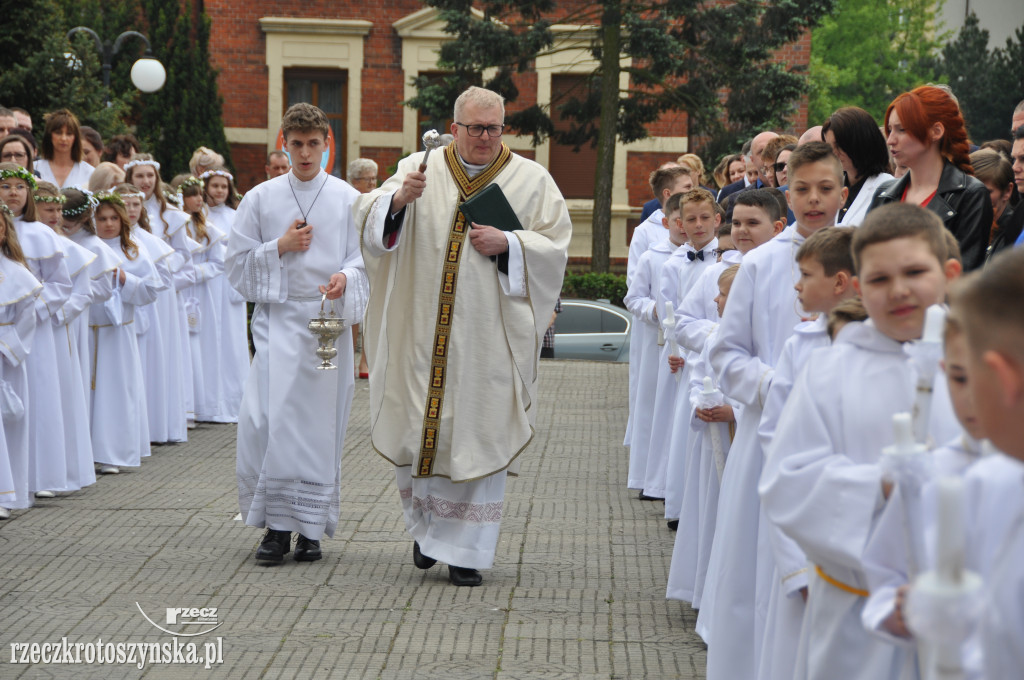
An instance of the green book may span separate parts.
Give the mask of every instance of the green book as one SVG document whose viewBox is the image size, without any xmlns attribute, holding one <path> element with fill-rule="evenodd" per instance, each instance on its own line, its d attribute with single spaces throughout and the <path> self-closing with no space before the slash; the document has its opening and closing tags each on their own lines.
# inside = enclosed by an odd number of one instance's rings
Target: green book
<svg viewBox="0 0 1024 680">
<path fill-rule="evenodd" d="M 464 202 L 459 207 L 469 223 L 474 223 L 494 227 L 504 231 L 522 230 L 522 226 L 498 184 L 492 183 Z M 507 252 L 497 256 L 490 256 L 491 260 L 497 262 L 499 271 L 508 274 L 508 256 Z"/>
<path fill-rule="evenodd" d="M 490 226 L 506 231 L 515 231 L 523 228 L 501 189 L 497 184 L 492 183 L 464 202 L 458 207 L 466 217 L 467 221 Z"/>
</svg>

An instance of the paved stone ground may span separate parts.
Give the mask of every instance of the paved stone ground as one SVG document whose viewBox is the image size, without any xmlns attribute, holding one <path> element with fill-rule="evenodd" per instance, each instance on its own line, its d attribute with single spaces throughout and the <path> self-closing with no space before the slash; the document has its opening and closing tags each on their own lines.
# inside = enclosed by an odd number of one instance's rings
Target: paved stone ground
<svg viewBox="0 0 1024 680">
<path fill-rule="evenodd" d="M 662 505 L 637 501 L 624 487 L 628 457 L 621 443 L 626 413 L 627 366 L 550 360 L 542 364 L 541 412 L 536 440 L 525 455 L 521 475 L 508 483 L 503 524 L 495 564 L 479 588 L 452 588 L 443 565 L 424 572 L 411 565 L 411 542 L 404 530 L 392 468 L 369 449 L 366 381 L 358 381 L 344 460 L 341 522 L 335 539 L 324 541 L 325 559 L 315 563 L 260 567 L 251 558 L 262 532 L 232 520 L 238 509 L 234 478 L 234 426 L 200 425 L 187 445 L 157 447 L 141 468 L 106 478 L 80 492 L 44 501 L 0 524 L 0 678 L 237 678 L 514 679 L 703 678 L 705 649 L 693 631 L 695 613 L 685 605 L 663 599 L 673 540 L 661 518 Z M 198 641 L 200 653 L 220 635 L 223 663 L 211 667 L 180 665 L 20 665 L 11 663 L 12 643 L 109 642 L 173 643 L 173 638 L 147 622 L 139 610 L 171 633 L 203 631 L 210 627 L 165 623 L 168 607 L 216 607 L 219 629 L 178 642 Z"/>
</svg>

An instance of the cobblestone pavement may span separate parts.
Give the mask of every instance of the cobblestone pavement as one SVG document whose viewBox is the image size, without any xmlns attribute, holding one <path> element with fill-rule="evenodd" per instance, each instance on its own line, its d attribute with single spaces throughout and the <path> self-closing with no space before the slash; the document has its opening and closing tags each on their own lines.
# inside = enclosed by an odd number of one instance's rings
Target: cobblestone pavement
<svg viewBox="0 0 1024 680">
<path fill-rule="evenodd" d="M 324 560 L 261 568 L 252 558 L 262 532 L 236 521 L 234 425 L 200 425 L 186 445 L 156 447 L 140 468 L 105 477 L 86 490 L 46 500 L 0 524 L 0 678 L 321 678 L 440 679 L 703 678 L 706 652 L 693 630 L 695 613 L 685 605 L 663 599 L 673 539 L 661 518 L 662 504 L 638 502 L 625 487 L 627 453 L 621 444 L 626 415 L 627 367 L 623 364 L 544 361 L 537 437 L 524 456 L 521 475 L 508 483 L 502 529 L 494 568 L 484 573 L 484 585 L 475 589 L 449 586 L 443 565 L 424 572 L 412 566 L 412 543 L 404 530 L 392 467 L 369 448 L 367 381 L 358 381 L 344 458 L 341 519 L 336 537 L 324 541 Z M 120 643 L 158 643 L 166 661 L 188 660 L 183 644 L 196 642 L 198 654 L 222 658 L 207 671 L 203 665 L 173 664 L 15 664 L 33 650 L 18 643 L 62 643 L 101 642 L 115 656 Z M 184 614 L 168 618 L 167 608 L 217 608 L 206 624 Z M 77 652 L 84 663 L 90 650 Z"/>
</svg>

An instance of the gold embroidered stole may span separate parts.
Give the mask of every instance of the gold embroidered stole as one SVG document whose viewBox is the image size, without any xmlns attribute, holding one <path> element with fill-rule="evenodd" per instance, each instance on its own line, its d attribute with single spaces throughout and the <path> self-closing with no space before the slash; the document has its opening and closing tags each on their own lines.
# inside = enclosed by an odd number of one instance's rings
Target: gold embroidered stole
<svg viewBox="0 0 1024 680">
<path fill-rule="evenodd" d="M 421 443 L 420 458 L 416 476 L 424 477 L 432 475 L 437 449 L 446 380 L 448 350 L 461 255 L 468 227 L 465 216 L 456 208 L 450 229 L 445 254 L 435 327 L 435 337 L 431 361 Z M 483 170 L 473 178 L 469 177 L 459 157 L 455 142 L 444 149 L 445 163 L 455 182 L 459 193 L 458 201 L 459 205 L 490 183 L 510 162 L 512 155 L 507 146 L 503 144 L 495 159 Z"/>
</svg>

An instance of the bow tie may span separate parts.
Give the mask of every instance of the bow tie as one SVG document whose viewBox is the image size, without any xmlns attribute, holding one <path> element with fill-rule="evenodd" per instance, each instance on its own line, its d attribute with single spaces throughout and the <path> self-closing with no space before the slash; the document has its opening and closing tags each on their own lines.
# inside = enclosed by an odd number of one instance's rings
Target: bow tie
<svg viewBox="0 0 1024 680">
<path fill-rule="evenodd" d="M 704 254 L 703 250 L 699 251 L 688 251 L 687 256 L 688 260 L 692 262 L 697 259 L 704 261 Z"/>
</svg>

